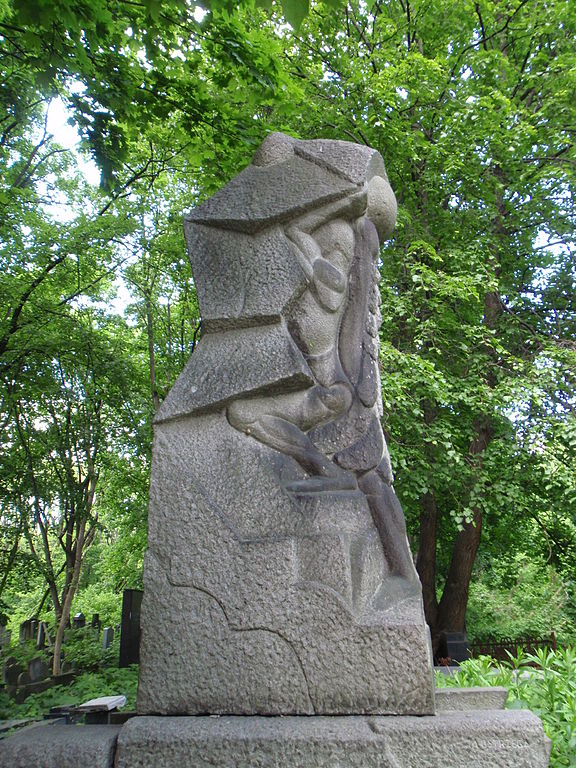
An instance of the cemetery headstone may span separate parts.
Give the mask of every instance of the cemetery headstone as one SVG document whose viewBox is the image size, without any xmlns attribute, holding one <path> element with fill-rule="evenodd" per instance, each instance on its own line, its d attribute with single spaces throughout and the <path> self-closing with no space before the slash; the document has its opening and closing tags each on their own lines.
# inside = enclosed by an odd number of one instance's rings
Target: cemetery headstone
<svg viewBox="0 0 576 768">
<path fill-rule="evenodd" d="M 90 625 L 96 637 L 99 637 L 101 625 L 99 614 L 94 613 L 92 617 Z"/>
<path fill-rule="evenodd" d="M 189 766 L 320 768 L 343 765 L 367 768 L 546 768 L 550 749 L 540 721 L 529 712 L 474 709 L 481 696 L 457 713 L 448 694 L 436 714 L 432 658 L 420 587 L 407 541 L 403 514 L 394 490 L 389 456 L 381 426 L 378 332 L 380 322 L 379 247 L 394 229 L 396 204 L 380 154 L 369 147 L 333 140 L 303 141 L 271 133 L 243 172 L 185 218 L 185 232 L 202 319 L 202 339 L 156 415 L 150 493 L 148 552 L 145 559 L 138 713 L 122 727 L 111 763 L 117 768 L 179 768 Z M 140 598 L 133 594 L 124 599 L 121 644 L 131 633 Z M 2 764 L 13 768 L 17 743 Z M 58 751 L 58 737 L 52 732 L 46 736 Z M 44 764 L 39 746 L 35 767 Z"/>
<path fill-rule="evenodd" d="M 4 683 L 9 686 L 16 686 L 18 682 L 18 677 L 23 671 L 21 664 L 13 657 L 7 657 L 3 664 L 3 671 L 2 675 Z"/>
<path fill-rule="evenodd" d="M 11 632 L 7 629 L 5 625 L 0 625 L 0 651 L 9 646 L 11 637 Z"/>
<path fill-rule="evenodd" d="M 123 593 L 122 613 L 121 618 L 120 639 L 119 666 L 122 668 L 138 663 L 140 651 L 140 627 L 142 594 L 142 590 L 126 589 Z"/>
<path fill-rule="evenodd" d="M 35 618 L 31 618 L 22 622 L 19 629 L 19 643 L 25 643 L 32 639 L 36 639 L 38 628 L 38 620 Z"/>
<path fill-rule="evenodd" d="M 102 635 L 102 645 L 103 651 L 111 647 L 113 643 L 114 639 L 114 631 L 113 627 L 104 627 Z"/>
<path fill-rule="evenodd" d="M 389 237 L 395 222 L 396 204 L 380 154 L 370 148 L 339 141 L 298 141 L 276 134 L 267 138 L 249 167 L 185 219 L 185 230 L 202 315 L 203 333 L 198 348 L 156 415 L 148 555 L 146 559 L 141 671 L 137 708 L 142 712 L 231 712 L 253 714 L 433 713 L 434 705 L 431 654 L 419 583 L 408 546 L 403 515 L 393 489 L 390 461 L 380 422 L 381 406 L 378 336 L 380 322 L 379 243 Z"/>
<path fill-rule="evenodd" d="M 83 613 L 80 612 L 74 615 L 72 625 L 74 629 L 78 629 L 86 627 L 86 619 Z"/>
<path fill-rule="evenodd" d="M 46 679 L 51 674 L 44 660 L 40 658 L 33 658 L 28 664 L 28 673 L 31 683 L 39 682 Z"/>
<path fill-rule="evenodd" d="M 30 675 L 26 669 L 18 675 L 17 684 L 19 688 L 24 687 L 28 685 L 32 682 Z"/>
<path fill-rule="evenodd" d="M 47 627 L 45 622 L 39 621 L 38 628 L 36 638 L 36 648 L 39 650 L 45 648 L 48 640 L 48 632 Z"/>
<path fill-rule="evenodd" d="M 466 633 L 456 632 L 444 632 L 440 638 L 438 649 L 438 656 L 446 659 L 450 659 L 453 664 L 458 664 L 470 657 L 469 644 Z"/>
</svg>

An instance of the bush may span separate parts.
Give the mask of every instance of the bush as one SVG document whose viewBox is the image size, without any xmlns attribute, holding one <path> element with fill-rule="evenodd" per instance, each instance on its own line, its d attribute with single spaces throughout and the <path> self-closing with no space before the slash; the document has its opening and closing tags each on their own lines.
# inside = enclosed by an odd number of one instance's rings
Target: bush
<svg viewBox="0 0 576 768">
<path fill-rule="evenodd" d="M 79 629 L 67 630 L 63 647 L 64 660 L 75 670 L 83 672 L 91 672 L 106 667 L 117 665 L 119 653 L 119 633 L 115 634 L 114 642 L 110 648 L 103 650 L 101 638 L 88 627 Z"/>
<path fill-rule="evenodd" d="M 138 672 L 138 666 L 134 665 L 127 668 L 108 668 L 98 672 L 82 674 L 75 678 L 73 682 L 66 686 L 61 685 L 53 687 L 40 693 L 31 694 L 22 704 L 17 704 L 4 693 L 0 692 L 0 719 L 20 719 L 38 717 L 48 713 L 53 706 L 78 705 L 90 699 L 103 696 L 122 695 L 127 696 L 126 710 L 134 710 L 136 703 Z"/>
<path fill-rule="evenodd" d="M 505 637 L 548 637 L 552 628 L 559 643 L 569 643 L 574 636 L 575 627 L 571 597 L 568 587 L 553 567 L 537 562 L 529 562 L 526 555 L 518 555 L 511 560 L 492 564 L 489 572 L 485 572 L 471 584 L 466 620 L 468 638 L 472 640 L 488 636 Z"/>
<path fill-rule="evenodd" d="M 570 768 L 575 765 L 574 758 L 576 754 L 576 648 L 569 648 L 556 650 L 542 649 L 531 655 L 520 651 L 507 662 L 497 662 L 486 656 L 463 662 L 455 675 L 449 676 L 437 673 L 437 687 L 505 686 L 509 691 L 507 708 L 529 709 L 542 720 L 546 733 L 552 741 L 551 768 Z"/>
</svg>

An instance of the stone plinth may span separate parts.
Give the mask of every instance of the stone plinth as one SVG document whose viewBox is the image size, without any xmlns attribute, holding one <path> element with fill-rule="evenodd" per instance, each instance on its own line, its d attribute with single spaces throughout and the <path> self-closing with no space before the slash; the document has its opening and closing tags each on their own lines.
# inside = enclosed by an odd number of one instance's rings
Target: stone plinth
<svg viewBox="0 0 576 768">
<path fill-rule="evenodd" d="M 448 710 L 435 716 L 414 717 L 360 716 L 271 717 L 249 716 L 134 717 L 121 728 L 117 726 L 40 725 L 28 728 L 0 742 L 0 768 L 76 768 L 81 765 L 97 768 L 262 768 L 334 768 L 339 765 L 348 768 L 548 768 L 550 743 L 545 736 L 539 719 L 527 711 L 506 711 L 502 709 L 505 689 L 439 690 L 439 708 Z M 470 711 L 456 711 L 462 705 Z M 492 711 L 482 707 L 497 706 Z"/>
<path fill-rule="evenodd" d="M 112 768 L 120 726 L 102 725 L 84 726 L 49 723 L 32 727 L 25 727 L 9 738 L 0 741 L 0 768 L 79 768 L 83 766 L 91 768 Z"/>
<path fill-rule="evenodd" d="M 116 768 L 181 768 L 188 765 L 197 768 L 245 768 L 281 766 L 287 768 L 413 768 L 546 768 L 549 760 L 549 745 L 538 718 L 526 711 L 473 711 L 464 713 L 448 713 L 432 717 L 368 717 L 364 716 L 310 717 L 138 717 L 128 722 L 119 738 Z"/>
</svg>

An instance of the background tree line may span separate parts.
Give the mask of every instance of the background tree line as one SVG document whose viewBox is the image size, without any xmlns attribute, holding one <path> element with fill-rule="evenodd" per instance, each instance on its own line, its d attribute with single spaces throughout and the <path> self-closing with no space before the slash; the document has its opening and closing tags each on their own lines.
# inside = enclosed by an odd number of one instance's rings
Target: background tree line
<svg viewBox="0 0 576 768">
<path fill-rule="evenodd" d="M 348 139 L 373 146 L 383 154 L 400 206 L 395 236 L 382 247 L 382 375 L 385 427 L 434 638 L 445 629 L 484 633 L 556 632 L 569 639 L 575 627 L 573 575 L 576 555 L 575 209 L 576 8 L 562 0 L 384 1 L 306 5 L 298 0 L 262 8 L 211 3 L 200 12 L 194 5 L 168 0 L 37 3 L 5 0 L 0 3 L 0 372 L 1 463 L 0 468 L 0 600 L 6 613 L 51 611 L 61 640 L 70 612 L 87 596 L 111 609 L 121 586 L 138 586 L 144 546 L 151 417 L 192 351 L 199 334 L 199 315 L 181 229 L 182 212 L 212 193 L 243 168 L 267 132 L 281 129 L 299 137 Z M 47 130 L 47 110 L 56 98 L 63 101 L 102 177 L 99 189 L 86 183 L 77 154 L 63 149 Z M 130 292 L 125 308 L 113 301 L 119 285 Z"/>
</svg>

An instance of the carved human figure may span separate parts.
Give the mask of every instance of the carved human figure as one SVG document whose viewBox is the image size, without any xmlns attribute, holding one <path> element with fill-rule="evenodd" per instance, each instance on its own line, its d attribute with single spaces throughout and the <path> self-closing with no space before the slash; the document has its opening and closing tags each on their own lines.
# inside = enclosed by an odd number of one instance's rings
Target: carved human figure
<svg viewBox="0 0 576 768">
<path fill-rule="evenodd" d="M 297 484 L 300 488 L 310 490 L 347 489 L 357 487 L 354 474 L 342 470 L 331 458 L 317 448 L 307 433 L 315 427 L 331 421 L 347 412 L 353 400 L 353 388 L 340 363 L 338 346 L 341 323 L 348 296 L 348 280 L 354 257 L 355 241 L 354 223 L 366 211 L 367 191 L 357 194 L 309 213 L 284 229 L 292 245 L 293 252 L 306 278 L 307 288 L 295 303 L 287 319 L 288 328 L 302 353 L 314 377 L 315 385 L 301 391 L 273 396 L 234 401 L 227 409 L 228 421 L 236 428 L 254 437 L 269 446 L 291 456 L 312 476 L 311 481 Z"/>
<path fill-rule="evenodd" d="M 306 479 L 287 483 L 286 490 L 302 493 L 338 491 L 359 488 L 365 495 L 381 538 L 391 573 L 413 582 L 417 579 L 407 545 L 403 513 L 390 488 L 392 476 L 388 454 L 379 421 L 378 329 L 380 324 L 377 259 L 380 248 L 376 222 L 385 236 L 394 224 L 386 220 L 391 192 L 386 178 L 376 175 L 359 191 L 328 205 L 322 205 L 284 226 L 284 232 L 306 280 L 306 289 L 293 304 L 285 318 L 291 335 L 305 359 L 314 379 L 313 386 L 294 392 L 235 400 L 227 407 L 227 417 L 232 426 L 268 446 L 293 458 L 309 475 Z"/>
<path fill-rule="evenodd" d="M 250 165 L 218 193 L 187 215 L 185 230 L 203 317 L 203 337 L 198 350 L 157 418 L 170 419 L 182 414 L 224 412 L 231 427 L 287 458 L 280 483 L 288 494 L 334 493 L 360 490 L 366 497 L 392 572 L 412 581 L 416 576 L 406 541 L 403 513 L 391 488 L 392 472 L 380 421 L 381 412 L 378 331 L 380 324 L 378 274 L 379 242 L 392 234 L 397 208 L 380 154 L 367 147 L 336 141 L 299 141 L 281 134 L 272 134 L 262 144 Z M 289 469 L 292 460 L 300 470 Z"/>
</svg>

